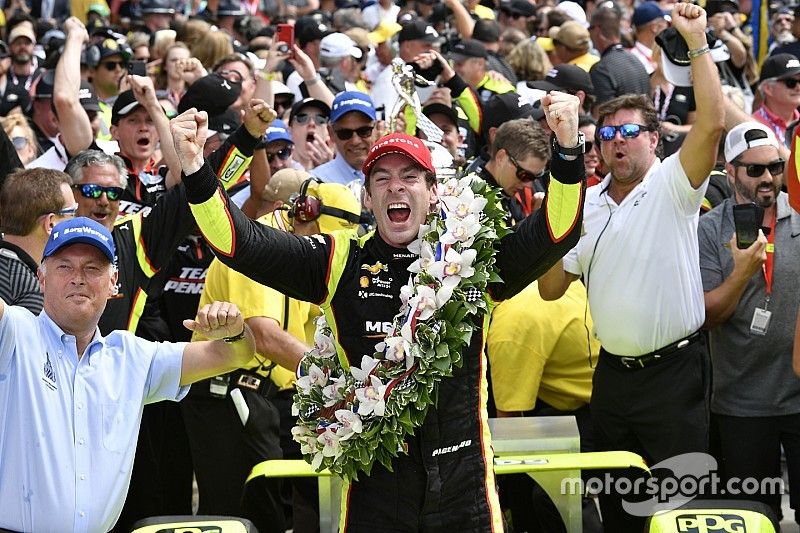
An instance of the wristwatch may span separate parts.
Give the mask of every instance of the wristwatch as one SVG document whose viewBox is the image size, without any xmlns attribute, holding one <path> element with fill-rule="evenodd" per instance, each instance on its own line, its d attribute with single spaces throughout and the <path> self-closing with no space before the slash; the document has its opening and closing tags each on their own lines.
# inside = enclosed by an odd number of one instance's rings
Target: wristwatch
<svg viewBox="0 0 800 533">
<path fill-rule="evenodd" d="M 561 146 L 558 142 L 554 134 L 551 138 L 551 144 L 553 152 L 567 156 L 577 156 L 585 153 L 585 136 L 583 132 L 578 132 L 578 144 L 574 147 L 569 148 Z"/>
</svg>

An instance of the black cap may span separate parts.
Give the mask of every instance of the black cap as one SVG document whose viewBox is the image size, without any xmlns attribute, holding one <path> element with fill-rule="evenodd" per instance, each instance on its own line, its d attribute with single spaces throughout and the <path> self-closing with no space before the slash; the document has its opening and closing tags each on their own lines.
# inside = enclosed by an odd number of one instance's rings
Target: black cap
<svg viewBox="0 0 800 533">
<path fill-rule="evenodd" d="M 247 14 L 245 10 L 241 5 L 241 2 L 238 0 L 220 0 L 217 12 L 217 16 L 223 16 L 242 17 Z"/>
<path fill-rule="evenodd" d="M 762 65 L 759 83 L 768 79 L 783 79 L 795 76 L 800 73 L 800 60 L 792 54 L 785 53 L 768 56 Z"/>
<path fill-rule="evenodd" d="M 93 111 L 100 112 L 99 102 L 91 84 L 87 80 L 82 80 L 78 95 L 78 99 L 80 104 L 85 111 Z"/>
<path fill-rule="evenodd" d="M 739 2 L 736 0 L 707 0 L 705 8 L 708 17 L 712 16 L 715 14 L 725 12 L 738 13 L 740 9 Z"/>
<path fill-rule="evenodd" d="M 436 43 L 441 41 L 441 37 L 435 29 L 424 20 L 420 19 L 414 19 L 403 24 L 402 28 L 398 34 L 398 42 L 401 42 L 415 40 L 421 40 L 432 43 Z"/>
<path fill-rule="evenodd" d="M 511 15 L 520 15 L 526 17 L 536 16 L 536 8 L 533 4 L 526 0 L 513 0 L 508 4 L 500 8 L 508 11 Z"/>
<path fill-rule="evenodd" d="M 451 49 L 450 55 L 455 59 L 474 58 L 487 58 L 488 55 L 484 44 L 474 39 L 463 39 L 454 45 Z"/>
<path fill-rule="evenodd" d="M 575 65 L 567 64 L 561 64 L 554 67 L 548 72 L 543 80 L 527 82 L 529 87 L 546 91 L 557 90 L 581 90 L 590 95 L 594 93 L 594 89 L 590 75 L 583 69 Z"/>
<path fill-rule="evenodd" d="M 487 137 L 490 127 L 498 127 L 507 121 L 534 116 L 535 110 L 533 106 L 520 97 L 515 91 L 503 94 L 495 95 L 491 96 L 483 108 L 483 135 Z"/>
<path fill-rule="evenodd" d="M 217 73 L 213 73 L 199 79 L 190 85 L 178 104 L 177 112 L 182 113 L 193 107 L 199 110 L 207 112 L 210 117 L 224 113 L 239 97 L 241 93 L 241 83 L 234 82 L 226 79 Z"/>
<path fill-rule="evenodd" d="M 487 19 L 478 19 L 473 26 L 472 38 L 483 43 L 495 43 L 499 41 L 500 35 L 500 27 L 498 21 Z"/>
<path fill-rule="evenodd" d="M 241 123 L 238 112 L 232 109 L 229 109 L 219 115 L 209 116 L 208 129 L 212 130 L 218 133 L 229 135 L 236 131 Z"/>
<path fill-rule="evenodd" d="M 442 103 L 433 103 L 425 106 L 422 110 L 423 114 L 429 117 L 435 114 L 443 114 L 451 121 L 453 125 L 458 126 L 458 115 L 456 111 L 452 106 L 448 106 Z"/>
<path fill-rule="evenodd" d="M 152 14 L 169 14 L 171 15 L 175 13 L 175 8 L 172 0 L 141 0 L 140 5 L 140 10 L 143 15 Z"/>
<path fill-rule="evenodd" d="M 305 107 L 315 107 L 323 112 L 323 114 L 329 117 L 331 112 L 331 110 L 329 106 L 320 100 L 312 98 L 306 98 L 294 104 L 291 109 L 289 119 L 289 125 L 293 122 L 294 117 Z"/>
<path fill-rule="evenodd" d="M 98 64 L 102 60 L 115 55 L 121 55 L 124 61 L 128 61 L 132 57 L 132 52 L 129 46 L 125 43 L 112 38 L 105 38 L 95 46 L 99 52 Z"/>
<path fill-rule="evenodd" d="M 39 99 L 53 98 L 53 90 L 55 73 L 54 68 L 50 70 L 43 70 L 35 83 L 34 98 Z"/>
<path fill-rule="evenodd" d="M 112 110 L 111 125 L 117 125 L 120 119 L 130 114 L 140 106 L 139 102 L 136 99 L 132 90 L 127 90 L 118 95 L 113 105 Z"/>
<path fill-rule="evenodd" d="M 295 24 L 295 36 L 298 43 L 301 47 L 316 40 L 320 40 L 325 36 L 335 31 L 317 17 L 307 16 L 299 18 Z"/>
</svg>

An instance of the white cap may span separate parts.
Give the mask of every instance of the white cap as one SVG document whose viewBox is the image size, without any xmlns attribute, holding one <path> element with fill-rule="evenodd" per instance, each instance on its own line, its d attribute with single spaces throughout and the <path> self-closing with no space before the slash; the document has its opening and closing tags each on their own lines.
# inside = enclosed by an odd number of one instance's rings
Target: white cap
<svg viewBox="0 0 800 533">
<path fill-rule="evenodd" d="M 561 11 L 574 20 L 580 23 L 584 27 L 588 29 L 589 25 L 585 11 L 579 4 L 570 0 L 560 2 L 554 9 Z"/>
<path fill-rule="evenodd" d="M 332 33 L 322 38 L 320 42 L 320 57 L 335 58 L 349 56 L 359 59 L 362 57 L 362 51 L 351 38 L 344 34 L 338 33 Z"/>
<path fill-rule="evenodd" d="M 661 60 L 664 76 L 668 82 L 675 86 L 682 87 L 692 87 L 693 85 L 691 78 L 691 65 L 680 65 L 672 62 L 662 50 L 661 53 Z M 722 41 L 718 39 L 711 48 L 710 54 L 714 62 L 718 63 L 726 61 L 730 58 L 730 53 L 727 47 Z"/>
<path fill-rule="evenodd" d="M 271 86 L 273 95 L 282 94 L 293 94 L 292 91 L 288 87 L 288 86 L 281 82 L 276 80 L 271 80 Z"/>
<path fill-rule="evenodd" d="M 728 132 L 725 141 L 724 152 L 725 158 L 728 163 L 732 162 L 747 150 L 753 148 L 761 146 L 772 146 L 779 149 L 779 142 L 771 129 L 759 122 L 753 121 L 747 121 L 737 125 Z"/>
</svg>

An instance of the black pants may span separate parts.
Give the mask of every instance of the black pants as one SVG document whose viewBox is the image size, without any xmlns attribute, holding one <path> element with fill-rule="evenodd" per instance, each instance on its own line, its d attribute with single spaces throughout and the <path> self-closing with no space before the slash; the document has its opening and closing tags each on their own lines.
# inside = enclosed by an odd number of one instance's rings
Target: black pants
<svg viewBox="0 0 800 533">
<path fill-rule="evenodd" d="M 590 404 L 594 426 L 595 445 L 598 451 L 626 450 L 639 454 L 651 465 L 680 454 L 692 452 L 708 452 L 708 358 L 705 343 L 702 339 L 654 365 L 634 370 L 619 368 L 610 358 L 617 357 L 601 349 L 598 363 L 593 379 L 593 392 Z M 599 497 L 605 531 L 612 533 L 642 532 L 646 518 L 627 514 L 622 507 L 623 496 L 607 490 Z M 612 472 L 613 477 L 638 477 L 640 472 Z M 632 501 L 649 499 L 646 495 L 634 496 L 626 495 L 624 499 Z"/>
<path fill-rule="evenodd" d="M 241 389 L 250 412 L 246 426 L 242 425 L 241 420 L 229 395 L 223 398 L 190 393 L 181 403 L 199 492 L 199 514 L 239 516 L 251 520 L 261 533 L 285 532 L 285 523 L 280 498 L 280 481 L 276 479 L 258 478 L 245 486 L 245 481 L 253 466 L 265 460 L 282 458 L 279 437 L 279 414 L 273 403 L 253 391 Z M 208 381 L 195 384 L 197 388 L 208 387 Z"/>
<path fill-rule="evenodd" d="M 797 512 L 800 501 L 800 414 L 768 417 L 741 417 L 712 414 L 712 427 L 716 434 L 719 447 L 718 456 L 723 478 L 726 483 L 732 478 L 744 479 L 753 478 L 760 481 L 766 478 L 781 478 L 780 451 L 782 446 L 786 457 L 791 508 L 795 510 L 794 521 L 800 523 Z M 769 494 L 770 490 L 764 483 L 760 483 L 761 488 L 757 494 L 745 494 L 735 495 L 726 490 L 726 494 L 719 494 L 735 499 L 742 499 L 760 501 L 772 507 L 778 517 L 781 517 L 781 493 Z"/>
<path fill-rule="evenodd" d="M 179 404 L 171 401 L 163 401 L 144 407 L 129 489 L 120 518 L 114 528 L 115 532 L 127 533 L 135 522 L 143 518 L 165 515 L 189 515 L 192 510 L 192 464 L 188 441 Z"/>
</svg>

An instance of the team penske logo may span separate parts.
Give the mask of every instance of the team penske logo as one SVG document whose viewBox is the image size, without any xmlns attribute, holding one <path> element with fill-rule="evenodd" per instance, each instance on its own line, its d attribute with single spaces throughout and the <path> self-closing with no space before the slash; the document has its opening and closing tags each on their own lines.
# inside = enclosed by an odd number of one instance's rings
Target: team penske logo
<svg viewBox="0 0 800 533">
<path fill-rule="evenodd" d="M 179 276 L 171 278 L 164 286 L 164 291 L 180 294 L 201 294 L 204 287 L 204 283 L 208 269 L 186 267 L 182 268 Z"/>
<path fill-rule="evenodd" d="M 741 516 L 732 514 L 714 514 L 699 513 L 695 514 L 683 514 L 676 517 L 676 525 L 678 533 L 747 533 L 745 521 Z"/>
</svg>

